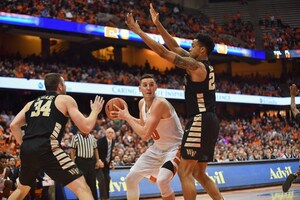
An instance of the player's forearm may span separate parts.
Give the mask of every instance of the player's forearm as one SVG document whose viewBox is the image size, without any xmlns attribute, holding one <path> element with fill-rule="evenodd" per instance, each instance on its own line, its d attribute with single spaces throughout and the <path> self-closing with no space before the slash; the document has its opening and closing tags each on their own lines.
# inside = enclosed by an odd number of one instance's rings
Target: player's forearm
<svg viewBox="0 0 300 200">
<path fill-rule="evenodd" d="M 154 40 L 145 33 L 146 32 L 141 31 L 137 33 L 143 40 L 149 48 L 150 48 L 160 56 L 166 59 L 168 59 L 165 56 L 167 51 L 168 51 L 164 46 Z"/>
<path fill-rule="evenodd" d="M 132 116 L 132 119 L 137 123 L 141 125 L 142 125 L 141 122 L 141 120 Z"/>
<path fill-rule="evenodd" d="M 23 141 L 22 138 L 23 136 L 21 128 L 17 126 L 10 126 L 12 133 L 18 143 L 19 144 L 21 145 Z"/>
<path fill-rule="evenodd" d="M 172 50 L 173 51 L 175 51 L 179 46 L 175 39 L 170 35 L 160 22 L 156 24 L 156 26 L 159 33 L 160 33 L 164 40 L 168 48 Z"/>
<path fill-rule="evenodd" d="M 98 113 L 94 111 L 91 111 L 90 115 L 86 118 L 85 126 L 83 127 L 82 128 L 81 132 L 85 134 L 85 135 L 90 133 L 94 127 L 95 126 L 98 115 Z"/>
<path fill-rule="evenodd" d="M 75 149 L 72 148 L 70 152 L 70 157 L 73 162 L 75 162 Z"/>
<path fill-rule="evenodd" d="M 137 122 L 137 119 L 131 116 L 127 116 L 125 119 L 130 126 L 131 126 L 135 133 L 136 133 L 144 140 L 148 140 L 150 137 L 148 133 L 146 132 L 148 131 L 144 129 L 146 128 L 139 123 L 141 122 Z"/>
<path fill-rule="evenodd" d="M 296 117 L 296 116 L 299 112 L 299 111 L 296 106 L 295 100 L 295 96 L 291 96 L 291 106 L 290 104 L 291 110 L 292 112 L 294 117 Z"/>
</svg>

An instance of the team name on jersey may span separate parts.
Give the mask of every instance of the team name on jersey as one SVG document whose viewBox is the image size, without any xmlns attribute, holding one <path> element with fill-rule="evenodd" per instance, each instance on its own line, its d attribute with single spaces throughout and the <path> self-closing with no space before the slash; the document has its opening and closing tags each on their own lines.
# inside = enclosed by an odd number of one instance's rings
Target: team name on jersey
<svg viewBox="0 0 300 200">
<path fill-rule="evenodd" d="M 46 95 L 46 96 L 39 97 L 38 100 L 52 100 L 56 97 L 52 95 L 50 96 Z"/>
</svg>

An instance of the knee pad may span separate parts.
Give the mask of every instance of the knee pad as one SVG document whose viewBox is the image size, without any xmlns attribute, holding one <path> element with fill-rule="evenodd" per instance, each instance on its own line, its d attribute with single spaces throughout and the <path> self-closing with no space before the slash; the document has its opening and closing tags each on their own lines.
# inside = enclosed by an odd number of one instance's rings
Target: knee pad
<svg viewBox="0 0 300 200">
<path fill-rule="evenodd" d="M 167 161 L 167 162 L 163 164 L 162 168 L 165 168 L 169 170 L 173 173 L 174 176 L 176 172 L 176 169 L 172 162 L 171 161 Z"/>
</svg>

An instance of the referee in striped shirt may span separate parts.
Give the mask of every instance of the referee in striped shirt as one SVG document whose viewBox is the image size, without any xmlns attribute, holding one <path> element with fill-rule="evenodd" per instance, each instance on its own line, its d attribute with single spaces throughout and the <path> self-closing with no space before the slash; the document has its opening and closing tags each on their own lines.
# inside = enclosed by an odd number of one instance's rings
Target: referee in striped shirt
<svg viewBox="0 0 300 200">
<path fill-rule="evenodd" d="M 94 199 L 97 200 L 96 179 L 96 177 L 95 168 L 99 168 L 100 166 L 99 156 L 97 148 L 97 141 L 93 135 L 91 134 L 84 136 L 79 132 L 72 137 L 71 146 L 71 150 L 70 155 L 71 159 L 75 162 L 78 167 L 82 172 L 92 192 Z"/>
</svg>

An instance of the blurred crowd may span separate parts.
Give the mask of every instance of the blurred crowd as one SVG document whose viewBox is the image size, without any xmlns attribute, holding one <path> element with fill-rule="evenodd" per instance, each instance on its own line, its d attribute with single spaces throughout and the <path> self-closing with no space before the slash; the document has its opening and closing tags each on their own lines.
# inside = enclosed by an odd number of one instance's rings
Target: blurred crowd
<svg viewBox="0 0 300 200">
<path fill-rule="evenodd" d="M 251 118 L 239 118 L 233 119 L 225 118 L 221 118 L 220 123 L 220 133 L 215 152 L 215 162 L 236 161 L 274 159 L 299 158 L 300 140 L 300 132 L 299 125 L 295 124 L 293 120 L 282 116 L 279 114 L 269 115 L 265 114 L 260 116 L 254 116 Z M 131 166 L 148 147 L 154 141 L 143 141 L 132 129 L 125 121 L 119 120 L 111 120 L 102 114 L 97 121 L 95 128 L 91 133 L 97 140 L 105 135 L 105 130 L 110 127 L 114 129 L 116 133 L 115 138 L 116 143 L 113 152 L 113 160 L 112 167 L 125 166 Z M 14 157 L 19 163 L 19 146 L 11 132 L 9 125 L 15 116 L 12 112 L 2 111 L 0 115 L 0 155 L 5 155 L 9 157 Z M 70 144 L 73 135 L 80 133 L 70 120 L 66 127 L 64 136 L 62 139 L 61 144 L 65 151 L 69 153 L 71 148 Z M 181 117 L 179 118 L 184 129 L 187 120 Z"/>
<path fill-rule="evenodd" d="M 269 15 L 265 15 L 264 17 L 259 20 L 259 26 L 263 33 L 263 45 L 265 50 L 281 50 L 296 49 L 300 49 L 300 27 L 296 27 L 294 28 L 287 24 L 283 23 L 281 17 L 279 16 Z"/>
<path fill-rule="evenodd" d="M 5 77 L 11 77 L 33 79 L 43 79 L 44 75 L 49 72 L 57 72 L 63 75 L 63 76 L 66 81 L 123 85 L 134 86 L 138 86 L 140 76 L 145 73 L 151 73 L 155 75 L 160 88 L 179 89 L 183 89 L 183 80 L 184 71 L 178 68 L 167 70 L 163 73 L 148 63 L 142 66 L 129 66 L 124 63 L 119 63 L 112 61 L 96 61 L 93 63 L 82 61 L 75 62 L 73 58 L 74 63 L 65 62 L 59 57 L 66 57 L 63 55 L 49 57 L 46 61 L 37 56 L 33 56 L 25 58 L 19 58 L 15 55 L 11 57 L 7 56 L 0 57 L 0 76 Z M 290 83 L 295 83 L 300 86 L 300 80 L 298 74 L 288 74 L 281 78 L 276 78 L 271 75 L 264 75 L 255 74 L 240 76 L 239 75 L 233 76 L 224 73 L 218 75 L 216 83 L 217 83 L 217 92 L 237 94 L 242 94 L 266 96 L 273 96 L 277 97 L 284 96 L 289 96 L 288 87 Z"/>
<path fill-rule="evenodd" d="M 82 23 L 87 23 L 122 28 L 126 28 L 124 21 L 126 13 L 133 12 L 143 30 L 150 33 L 158 33 L 153 24 L 149 15 L 149 0 L 132 0 L 128 1 L 112 0 L 103 0 L 99 1 L 91 0 L 47 0 L 39 1 L 35 0 L 23 1 L 10 0 L 12 1 L 4 1 L 0 3 L 0 11 L 5 12 L 14 13 L 51 18 L 60 19 Z M 199 12 L 187 10 L 179 4 L 172 3 L 168 1 L 163 1 L 155 0 L 150 2 L 152 2 L 157 10 L 160 14 L 160 19 L 162 23 L 166 28 L 170 34 L 182 38 L 193 39 L 194 35 L 200 31 L 210 34 L 216 43 L 223 43 L 232 46 L 237 46 L 247 48 L 255 48 L 255 34 L 252 22 L 242 20 L 242 16 L 239 12 L 223 16 L 225 21 L 221 24 L 217 24 L 214 19 Z"/>
<path fill-rule="evenodd" d="M 2 1 L 0 4 L 0 11 L 5 12 L 22 14 L 50 18 L 65 20 L 76 22 L 94 24 L 122 28 L 126 28 L 124 20 L 127 13 L 133 12 L 143 30 L 147 32 L 157 34 L 157 30 L 153 24 L 148 13 L 150 0 L 132 0 L 128 1 L 112 0 L 103 0 L 99 1 L 91 0 L 47 0 L 39 1 L 35 0 L 23 1 L 10 0 L 12 1 Z M 182 38 L 193 39 L 194 35 L 200 31 L 210 34 L 216 43 L 253 49 L 256 47 L 256 38 L 252 22 L 243 20 L 240 12 L 233 13 L 224 15 L 224 20 L 221 24 L 217 24 L 214 18 L 207 16 L 200 12 L 188 10 L 179 4 L 172 3 L 168 1 L 161 1 L 155 0 L 151 1 L 159 13 L 161 22 L 172 35 Z M 300 49 L 300 27 L 291 27 L 287 24 L 284 24 L 280 16 L 266 15 L 259 20 L 259 25 L 263 32 L 263 43 L 264 49 L 270 50 Z"/>
</svg>

